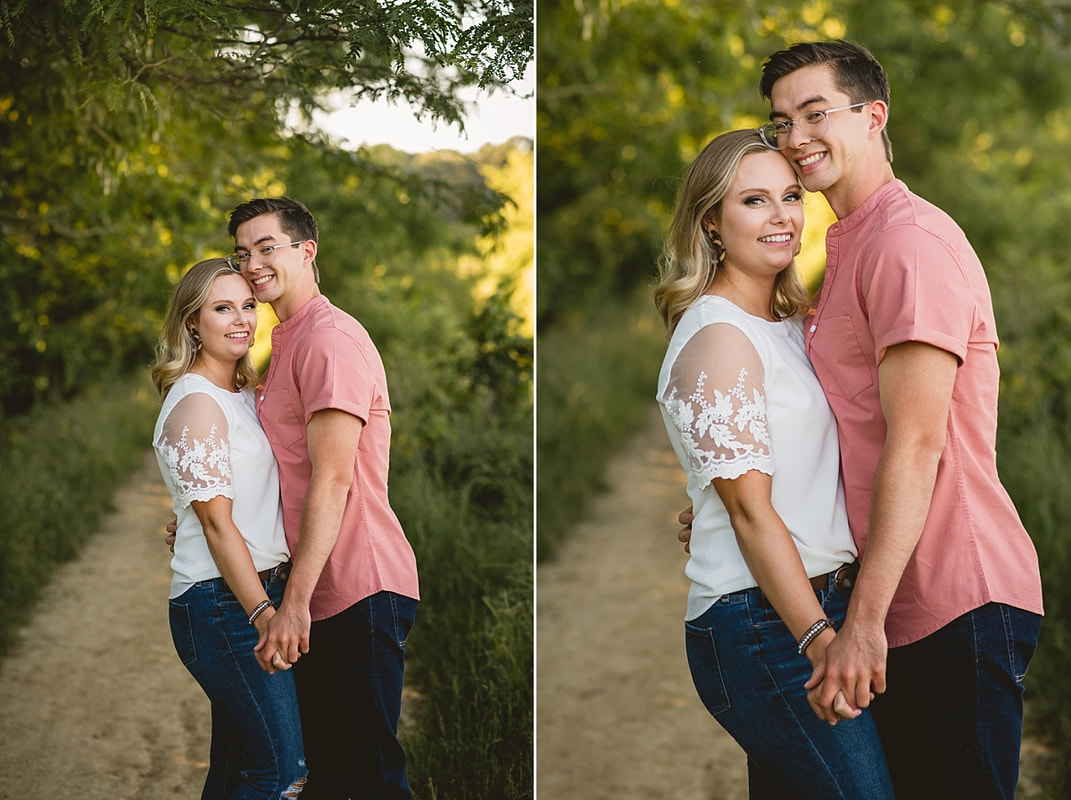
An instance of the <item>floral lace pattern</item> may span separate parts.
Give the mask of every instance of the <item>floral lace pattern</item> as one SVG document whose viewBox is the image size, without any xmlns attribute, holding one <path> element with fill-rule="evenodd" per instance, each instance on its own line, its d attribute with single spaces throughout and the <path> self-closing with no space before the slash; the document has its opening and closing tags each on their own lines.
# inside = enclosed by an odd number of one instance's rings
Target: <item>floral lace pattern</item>
<svg viewBox="0 0 1071 800">
<path fill-rule="evenodd" d="M 687 397 L 679 397 L 675 386 L 669 393 L 663 404 L 680 434 L 689 466 L 701 486 L 707 486 L 713 478 L 733 479 L 754 468 L 771 475 L 773 468 L 767 424 L 767 410 L 765 396 L 758 387 L 753 388 L 749 398 L 747 388 L 748 369 L 741 368 L 736 385 L 725 394 L 714 388 L 709 396 L 706 389 L 707 373 L 699 372 L 695 389 Z"/>
<path fill-rule="evenodd" d="M 189 427 L 183 427 L 178 441 L 173 444 L 168 441 L 166 434 L 161 438 L 159 449 L 165 459 L 178 491 L 178 496 L 184 508 L 194 501 L 204 502 L 220 495 L 234 499 L 229 447 L 219 436 L 217 426 L 213 424 L 204 440 L 189 437 Z"/>
</svg>

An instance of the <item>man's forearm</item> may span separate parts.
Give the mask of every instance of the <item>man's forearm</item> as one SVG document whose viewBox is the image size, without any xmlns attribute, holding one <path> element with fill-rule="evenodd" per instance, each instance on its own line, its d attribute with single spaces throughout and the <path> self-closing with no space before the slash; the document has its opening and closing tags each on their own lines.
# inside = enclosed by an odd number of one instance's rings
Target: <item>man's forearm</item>
<svg viewBox="0 0 1071 800">
<path fill-rule="evenodd" d="M 314 476 L 309 486 L 303 509 L 301 527 L 297 547 L 293 556 L 294 566 L 288 581 L 285 597 L 289 602 L 298 602 L 307 607 L 326 563 L 338 538 L 346 502 L 349 486 L 327 480 L 319 480 Z"/>
<path fill-rule="evenodd" d="M 958 362 L 953 354 L 919 342 L 908 342 L 888 348 L 879 366 L 879 388 L 882 412 L 886 425 L 886 435 L 874 482 L 867 539 L 861 562 L 861 570 L 849 609 L 846 623 L 882 627 L 901 578 L 922 534 L 931 505 L 939 463 L 946 444 L 947 424 Z"/>
<path fill-rule="evenodd" d="M 940 453 L 927 448 L 889 444 L 883 453 L 875 479 L 869 530 L 858 579 L 849 608 L 846 624 L 873 626 L 883 626 L 899 582 L 921 536 L 931 503 Z"/>
</svg>

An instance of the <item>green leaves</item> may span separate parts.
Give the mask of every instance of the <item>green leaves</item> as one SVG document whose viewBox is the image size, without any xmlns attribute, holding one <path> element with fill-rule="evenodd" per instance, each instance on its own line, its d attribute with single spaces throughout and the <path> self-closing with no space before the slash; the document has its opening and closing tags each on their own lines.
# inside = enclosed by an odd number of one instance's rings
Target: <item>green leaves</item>
<svg viewBox="0 0 1071 800">
<path fill-rule="evenodd" d="M 148 363 L 155 325 L 175 278 L 194 260 L 231 249 L 224 235 L 226 211 L 248 196 L 306 189 L 301 175 L 320 175 L 322 183 L 299 195 L 320 213 L 330 208 L 311 199 L 345 194 L 356 207 L 354 230 L 365 234 L 356 261 L 372 266 L 389 253 L 414 257 L 452 237 L 469 238 L 501 228 L 504 198 L 474 169 L 430 170 L 384 164 L 370 153 L 339 153 L 317 137 L 289 133 L 291 114 L 311 114 L 332 91 L 412 101 L 420 113 L 460 125 L 463 107 L 456 90 L 470 83 L 496 87 L 524 69 L 532 57 L 530 3 L 452 2 L 339 2 L 232 4 L 219 0 L 56 0 L 36 4 L 0 2 L 0 138 L 4 167 L 0 174 L 0 278 L 0 349 L 6 368 L 0 379 L 0 412 L 16 415 L 42 399 L 66 397 L 107 368 Z M 529 13 L 527 45 L 516 33 Z M 306 168 L 310 164 L 331 164 L 332 170 Z"/>
</svg>

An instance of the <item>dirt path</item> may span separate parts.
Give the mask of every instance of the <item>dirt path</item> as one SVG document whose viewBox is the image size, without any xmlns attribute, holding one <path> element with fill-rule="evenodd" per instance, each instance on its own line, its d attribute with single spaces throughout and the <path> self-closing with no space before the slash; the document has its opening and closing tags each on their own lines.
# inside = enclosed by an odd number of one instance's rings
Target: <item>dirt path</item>
<svg viewBox="0 0 1071 800">
<path fill-rule="evenodd" d="M 674 538 L 677 512 L 687 504 L 683 473 L 668 443 L 657 409 L 653 409 L 647 423 L 610 466 L 607 479 L 610 490 L 596 501 L 591 520 L 578 527 L 553 563 L 539 566 L 537 580 L 537 788 L 539 800 L 658 800 L 740 800 L 747 797 L 744 754 L 704 710 L 692 685 L 684 653 L 683 619 L 688 582 L 682 573 L 686 557 Z"/>
<path fill-rule="evenodd" d="M 170 581 L 169 554 L 163 543 L 163 527 L 171 517 L 171 504 L 151 453 L 115 498 L 115 509 L 76 561 L 64 565 L 47 588 L 15 651 L 0 666 L 0 798 L 15 800 L 146 800 L 199 797 L 206 769 L 209 743 L 209 705 L 198 686 L 180 664 L 170 640 L 166 600 Z"/>
</svg>

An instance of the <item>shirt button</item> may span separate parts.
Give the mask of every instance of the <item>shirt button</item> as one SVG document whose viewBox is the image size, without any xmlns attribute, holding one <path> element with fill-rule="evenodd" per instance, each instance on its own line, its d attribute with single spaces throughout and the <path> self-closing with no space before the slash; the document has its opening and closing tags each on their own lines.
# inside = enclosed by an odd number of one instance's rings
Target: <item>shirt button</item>
<svg viewBox="0 0 1071 800">
<path fill-rule="evenodd" d="M 815 332 L 816 328 L 816 326 L 815 325 L 811 325 L 810 328 L 810 332 Z"/>
</svg>

